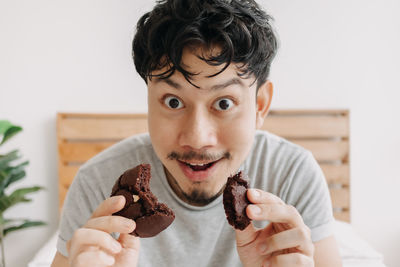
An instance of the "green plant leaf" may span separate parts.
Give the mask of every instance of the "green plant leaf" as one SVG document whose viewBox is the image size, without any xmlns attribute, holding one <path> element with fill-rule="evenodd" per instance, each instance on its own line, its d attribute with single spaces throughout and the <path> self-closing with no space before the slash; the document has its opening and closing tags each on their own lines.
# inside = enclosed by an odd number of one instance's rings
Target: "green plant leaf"
<svg viewBox="0 0 400 267">
<path fill-rule="evenodd" d="M 19 151 L 20 150 L 14 150 L 4 155 L 1 155 L 0 158 L 0 171 L 4 171 L 5 169 L 10 167 L 10 162 L 11 162 L 20 158 L 21 158 Z"/>
<path fill-rule="evenodd" d="M 29 219 L 27 218 L 14 218 L 10 219 L 2 218 L 0 215 L 0 223 L 3 227 L 3 229 L 12 226 L 16 226 L 14 225 L 19 224 L 29 221 Z"/>
<path fill-rule="evenodd" d="M 2 214 L 5 210 L 18 203 L 23 202 L 28 202 L 32 200 L 25 197 L 25 195 L 41 190 L 44 187 L 37 186 L 32 186 L 34 187 L 21 188 L 16 190 L 8 196 L 4 195 L 0 197 L 0 213 Z"/>
<path fill-rule="evenodd" d="M 11 184 L 20 180 L 26 176 L 25 168 L 29 163 L 29 161 L 25 161 L 15 166 L 9 166 L 0 172 L 0 197 L 4 195 L 5 193 L 5 189 Z"/>
<path fill-rule="evenodd" d="M 13 126 L 8 120 L 0 120 L 0 135 L 3 135 L 9 128 Z"/>
<path fill-rule="evenodd" d="M 13 218 L 15 219 L 4 219 L 1 215 L 0 217 L 0 224 L 4 226 L 2 227 L 4 227 L 11 223 L 18 222 L 23 222 L 29 220 L 24 218 L 17 219 Z"/>
<path fill-rule="evenodd" d="M 1 140 L 0 145 L 4 144 L 4 143 L 15 135 L 19 132 L 22 131 L 22 127 L 14 125 L 8 121 L 0 121 L 0 135 L 2 136 Z"/>
<path fill-rule="evenodd" d="M 26 176 L 25 167 L 29 164 L 29 160 L 21 163 L 16 166 L 11 166 L 6 169 L 2 172 L 0 172 L 0 195 L 2 195 L 2 194 L 7 187 L 11 184 L 25 177 Z"/>
<path fill-rule="evenodd" d="M 4 236 L 11 232 L 35 226 L 45 225 L 46 223 L 39 221 L 31 221 L 27 219 L 5 219 L 3 216 L 4 211 L 16 204 L 22 202 L 28 202 L 32 200 L 25 196 L 42 189 L 44 187 L 36 186 L 22 188 L 15 190 L 9 195 L 5 194 L 5 189 L 10 185 L 20 180 L 26 176 L 25 168 L 29 162 L 27 161 L 18 164 L 13 164 L 14 161 L 20 159 L 19 150 L 14 150 L 4 155 L 0 155 L 0 223 L 2 227 Z M 6 120 L 0 120 L 0 146 L 22 130 L 22 127 L 13 124 Z"/>
<path fill-rule="evenodd" d="M 26 172 L 23 170 L 21 170 L 21 171 L 13 173 L 11 173 L 5 178 L 1 184 L 0 182 L 0 196 L 4 195 L 5 194 L 5 190 L 9 185 L 10 184 L 19 180 L 20 180 L 26 176 Z"/>
<path fill-rule="evenodd" d="M 2 195 L 4 196 L 0 197 L 0 214 L 3 214 L 5 210 L 6 210 L 12 206 L 18 203 L 23 202 L 30 202 L 31 200 L 32 199 L 24 198 L 18 199 L 18 201 L 13 201 L 9 199 L 6 195 Z"/>
<path fill-rule="evenodd" d="M 31 221 L 27 220 L 22 223 L 22 224 L 5 228 L 3 234 L 4 232 L 4 236 L 5 236 L 11 232 L 18 230 L 19 230 L 31 227 L 38 226 L 46 225 L 46 223 L 41 221 Z"/>
</svg>

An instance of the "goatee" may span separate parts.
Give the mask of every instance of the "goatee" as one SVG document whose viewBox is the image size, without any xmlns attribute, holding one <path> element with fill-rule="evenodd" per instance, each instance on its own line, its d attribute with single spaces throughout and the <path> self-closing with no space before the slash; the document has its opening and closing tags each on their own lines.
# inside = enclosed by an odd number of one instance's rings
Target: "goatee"
<svg viewBox="0 0 400 267">
<path fill-rule="evenodd" d="M 204 191 L 198 189 L 194 189 L 188 193 L 182 191 L 182 193 L 189 203 L 196 206 L 204 206 L 210 203 L 217 198 L 222 194 L 224 188 L 221 189 L 221 190 L 214 195 L 212 196 L 210 196 L 210 194 Z"/>
</svg>

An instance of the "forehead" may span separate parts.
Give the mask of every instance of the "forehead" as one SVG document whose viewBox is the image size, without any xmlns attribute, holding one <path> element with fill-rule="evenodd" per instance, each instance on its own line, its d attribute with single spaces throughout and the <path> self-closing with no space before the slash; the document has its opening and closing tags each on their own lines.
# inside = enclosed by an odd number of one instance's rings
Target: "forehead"
<svg viewBox="0 0 400 267">
<path fill-rule="evenodd" d="M 182 52 L 181 66 L 186 71 L 194 74 L 190 79 L 191 85 L 200 89 L 206 89 L 214 85 L 214 86 L 229 81 L 232 83 L 250 87 L 250 86 L 254 80 L 252 75 L 248 78 L 239 76 L 240 70 L 236 64 L 231 63 L 226 69 L 219 73 L 225 67 L 225 63 L 217 66 L 211 64 L 204 60 L 217 55 L 220 53 L 220 49 L 217 47 L 206 49 L 202 47 L 185 47 Z M 171 85 L 175 84 L 174 88 L 186 84 L 190 84 L 181 72 L 175 71 L 171 77 L 165 80 L 165 82 Z M 168 70 L 166 66 L 162 69 L 153 71 L 153 75 L 161 74 Z M 152 78 L 152 82 L 149 79 L 149 83 L 162 81 L 162 78 Z"/>
<path fill-rule="evenodd" d="M 182 57 L 181 64 L 183 68 L 189 72 L 197 74 L 196 76 L 200 76 L 209 77 L 214 75 L 219 72 L 223 69 L 225 64 L 217 65 L 216 66 L 208 63 L 204 60 L 210 58 L 219 54 L 221 50 L 217 47 L 213 47 L 209 49 L 202 47 L 193 47 L 189 46 L 184 48 L 182 52 Z M 225 70 L 229 73 L 234 70 L 234 65 L 232 64 Z"/>
</svg>

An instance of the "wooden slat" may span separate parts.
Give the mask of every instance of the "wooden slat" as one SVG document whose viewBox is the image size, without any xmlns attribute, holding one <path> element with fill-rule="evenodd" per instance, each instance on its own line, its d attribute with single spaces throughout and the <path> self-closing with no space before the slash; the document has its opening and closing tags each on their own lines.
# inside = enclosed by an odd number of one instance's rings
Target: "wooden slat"
<svg viewBox="0 0 400 267">
<path fill-rule="evenodd" d="M 83 139 L 87 138 L 92 139 L 103 139 L 107 138 L 114 139 L 121 139 L 133 134 L 147 132 L 147 114 L 102 114 L 97 117 L 93 114 L 68 114 L 61 117 L 63 121 L 59 126 L 59 137 L 67 139 Z M 301 116 L 293 114 L 279 115 L 281 113 L 271 113 L 266 119 L 262 129 L 267 130 L 273 133 L 286 138 L 305 138 L 316 137 L 320 138 L 327 137 L 348 137 L 349 133 L 348 122 L 348 117 L 338 116 L 334 116 L 328 114 L 322 115 L 318 114 Z"/>
<path fill-rule="evenodd" d="M 333 142 L 331 141 L 293 141 L 296 143 L 312 152 L 317 161 L 323 162 L 326 161 L 341 161 L 347 158 L 348 152 L 348 141 Z M 114 141 L 110 142 L 99 142 L 87 143 L 83 142 L 65 143 L 60 143 L 59 148 L 60 158 L 65 162 L 84 162 L 108 147 L 115 143 Z"/>
<path fill-rule="evenodd" d="M 338 137 L 347 138 L 349 135 L 349 130 L 348 117 L 323 115 L 307 116 L 301 116 L 297 115 L 287 116 L 268 115 L 265 121 L 262 129 L 270 132 L 285 138 L 319 138 Z"/>
<path fill-rule="evenodd" d="M 338 116 L 338 114 L 343 114 L 344 111 L 338 111 L 334 112 L 322 111 L 310 113 L 297 111 L 274 111 L 266 119 L 262 129 L 267 130 L 273 133 L 286 138 L 334 137 L 348 137 L 349 133 L 349 126 L 348 117 L 342 116 Z M 83 139 L 87 138 L 92 139 L 103 139 L 107 138 L 114 139 L 120 139 L 125 138 L 133 134 L 147 132 L 147 114 L 100 114 L 96 116 L 96 114 L 65 114 L 60 118 L 64 121 L 59 126 L 59 134 L 60 138 Z"/>
<path fill-rule="evenodd" d="M 98 118 L 102 119 L 106 118 L 110 119 L 123 118 L 137 118 L 145 116 L 146 118 L 147 114 L 143 113 L 77 113 L 59 112 L 57 115 L 62 119 L 66 119 L 85 118 Z"/>
<path fill-rule="evenodd" d="M 102 117 L 98 118 L 94 117 L 69 117 L 63 118 L 63 120 L 58 127 L 58 134 L 61 139 L 72 139 L 79 140 L 83 139 L 90 140 L 100 140 L 111 139 L 113 140 L 122 139 L 132 135 L 147 132 L 147 115 L 133 115 L 130 117 L 122 117 L 118 114 L 113 117 Z"/>
<path fill-rule="evenodd" d="M 349 209 L 350 207 L 350 195 L 349 188 L 342 188 L 338 189 L 331 189 L 330 191 L 332 202 L 333 208 L 340 208 Z"/>
<path fill-rule="evenodd" d="M 322 109 L 274 109 L 269 111 L 269 115 L 277 115 L 281 116 L 292 115 L 314 115 L 312 116 L 319 115 L 331 115 L 344 116 L 348 116 L 349 112 L 348 110 L 342 109 L 330 109 L 326 110 Z"/>
<path fill-rule="evenodd" d="M 333 214 L 335 218 L 335 219 L 347 222 L 350 222 L 350 214 L 349 210 L 344 211 L 334 212 Z"/>
<path fill-rule="evenodd" d="M 99 142 L 89 143 L 78 142 L 74 143 L 63 143 L 59 144 L 59 152 L 60 158 L 64 163 L 71 162 L 78 162 L 82 163 L 86 161 L 102 151 L 107 148 L 114 144 L 116 142 Z"/>
<path fill-rule="evenodd" d="M 78 165 L 74 165 L 70 166 L 65 164 L 60 164 L 59 167 L 59 183 L 67 187 L 71 184 L 80 166 Z"/>
<path fill-rule="evenodd" d="M 349 166 L 348 164 L 338 165 L 324 164 L 320 164 L 320 166 L 326 178 L 328 184 L 340 184 L 344 186 L 349 186 L 350 176 Z"/>
<path fill-rule="evenodd" d="M 348 157 L 349 151 L 349 141 L 342 141 L 320 140 L 289 140 L 311 151 L 318 162 L 333 161 L 346 161 Z"/>
</svg>

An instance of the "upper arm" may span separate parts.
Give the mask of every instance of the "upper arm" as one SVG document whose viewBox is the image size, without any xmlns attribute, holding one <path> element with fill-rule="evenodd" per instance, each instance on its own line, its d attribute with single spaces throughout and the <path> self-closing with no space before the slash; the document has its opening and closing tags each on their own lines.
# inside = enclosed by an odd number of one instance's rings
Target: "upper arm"
<svg viewBox="0 0 400 267">
<path fill-rule="evenodd" d="M 314 253 L 314 257 L 315 267 L 341 267 L 342 265 L 341 256 L 340 258 L 339 249 L 335 238 L 333 235 L 331 236 L 323 239 L 319 241 L 314 243 L 315 249 Z"/>
<path fill-rule="evenodd" d="M 69 267 L 68 259 L 59 252 L 57 251 L 55 256 L 51 265 L 51 267 Z"/>
</svg>

